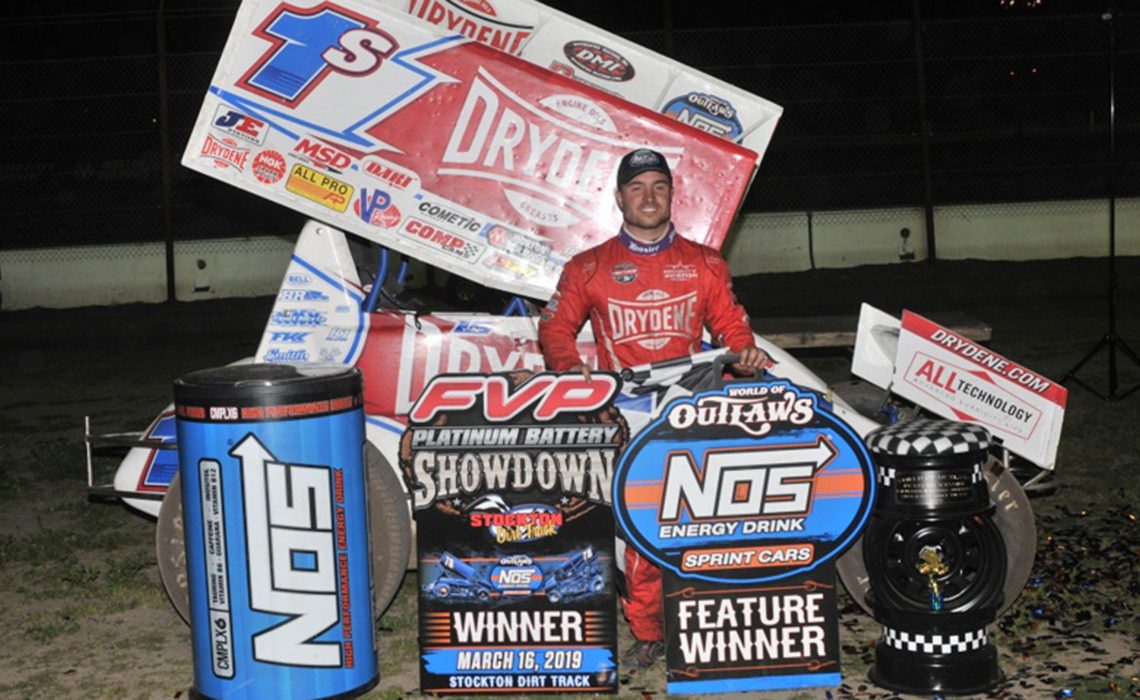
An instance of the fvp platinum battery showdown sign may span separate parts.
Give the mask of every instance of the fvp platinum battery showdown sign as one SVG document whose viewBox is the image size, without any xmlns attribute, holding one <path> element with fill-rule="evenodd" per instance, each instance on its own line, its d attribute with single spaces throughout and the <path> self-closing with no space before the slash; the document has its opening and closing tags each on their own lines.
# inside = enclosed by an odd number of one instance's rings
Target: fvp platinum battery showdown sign
<svg viewBox="0 0 1140 700">
<path fill-rule="evenodd" d="M 594 373 L 592 383 L 577 375 L 515 373 L 492 375 L 443 375 L 435 377 L 412 408 L 401 446 L 401 465 L 413 495 L 417 529 L 420 593 L 421 689 L 425 692 L 452 693 L 616 692 L 616 614 L 613 576 L 614 540 L 611 481 L 619 449 L 628 442 L 628 427 L 611 403 L 619 382 L 614 375 Z"/>
<path fill-rule="evenodd" d="M 833 415 L 820 396 L 784 381 L 735 383 L 674 401 L 630 443 L 614 477 L 615 510 L 620 527 L 636 547 L 663 569 L 669 693 L 704 693 L 838 685 L 840 678 L 834 562 L 858 536 L 874 503 L 874 481 L 870 457 L 857 433 Z"/>
</svg>

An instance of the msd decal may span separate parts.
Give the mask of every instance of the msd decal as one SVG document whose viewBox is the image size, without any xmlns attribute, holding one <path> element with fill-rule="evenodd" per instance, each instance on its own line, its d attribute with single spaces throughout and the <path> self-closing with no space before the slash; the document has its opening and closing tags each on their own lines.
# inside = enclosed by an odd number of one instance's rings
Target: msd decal
<svg viewBox="0 0 1140 700">
<path fill-rule="evenodd" d="M 307 138 L 301 138 L 293 150 L 293 154 L 321 167 L 338 172 L 349 168 L 353 162 L 352 157 L 331 146 L 322 143 L 318 141 L 311 141 Z"/>
<path fill-rule="evenodd" d="M 327 2 L 305 11 L 283 3 L 252 32 L 272 45 L 237 82 L 238 86 L 272 101 L 289 106 L 300 104 L 332 71 L 355 76 L 374 72 L 399 46 L 391 35 L 378 28 L 373 20 Z"/>
<path fill-rule="evenodd" d="M 619 465 L 615 480 L 615 504 L 619 525 L 650 558 L 676 575 L 716 583 L 762 583 L 803 574 L 835 559 L 858 536 L 874 502 L 874 482 L 871 459 L 857 433 L 833 416 L 818 396 L 784 381 L 730 383 L 721 390 L 675 400 L 636 438 Z"/>
</svg>

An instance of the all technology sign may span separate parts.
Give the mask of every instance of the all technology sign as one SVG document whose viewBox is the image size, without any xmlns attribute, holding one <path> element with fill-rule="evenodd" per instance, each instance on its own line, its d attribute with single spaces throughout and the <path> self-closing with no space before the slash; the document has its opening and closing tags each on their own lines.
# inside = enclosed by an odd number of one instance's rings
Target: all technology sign
<svg viewBox="0 0 1140 700">
<path fill-rule="evenodd" d="M 719 249 L 760 159 L 757 153 L 608 93 L 390 8 L 353 2 L 247 0 L 242 5 L 182 160 L 189 167 L 452 272 L 504 290 L 547 299 L 569 257 L 614 235 L 620 221 L 611 195 L 618 161 L 628 150 L 649 145 L 668 157 L 677 183 L 673 218 L 686 236 Z"/>
</svg>

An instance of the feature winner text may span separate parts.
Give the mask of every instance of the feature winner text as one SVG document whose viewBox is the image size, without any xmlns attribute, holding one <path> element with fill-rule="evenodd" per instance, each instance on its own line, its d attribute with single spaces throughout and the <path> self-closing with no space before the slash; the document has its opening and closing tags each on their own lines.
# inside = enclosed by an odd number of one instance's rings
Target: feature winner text
<svg viewBox="0 0 1140 700">
<path fill-rule="evenodd" d="M 778 660 L 807 660 L 826 657 L 826 638 L 827 622 L 824 612 L 824 593 L 806 593 L 756 594 L 679 600 L 677 613 L 680 632 L 679 644 L 685 664 L 703 665 Z"/>
</svg>

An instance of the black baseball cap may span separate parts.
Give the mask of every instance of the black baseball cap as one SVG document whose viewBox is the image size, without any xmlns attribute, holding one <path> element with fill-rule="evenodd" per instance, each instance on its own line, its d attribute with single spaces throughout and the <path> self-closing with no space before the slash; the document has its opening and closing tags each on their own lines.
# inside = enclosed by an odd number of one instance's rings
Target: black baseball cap
<svg viewBox="0 0 1140 700">
<path fill-rule="evenodd" d="M 654 171 L 663 173 L 671 183 L 672 179 L 670 168 L 664 156 L 659 152 L 646 148 L 642 148 L 627 153 L 620 162 L 617 174 L 617 184 L 619 188 L 641 173 Z"/>
</svg>

